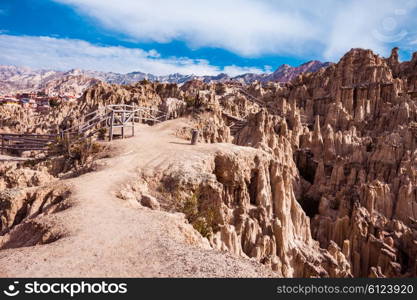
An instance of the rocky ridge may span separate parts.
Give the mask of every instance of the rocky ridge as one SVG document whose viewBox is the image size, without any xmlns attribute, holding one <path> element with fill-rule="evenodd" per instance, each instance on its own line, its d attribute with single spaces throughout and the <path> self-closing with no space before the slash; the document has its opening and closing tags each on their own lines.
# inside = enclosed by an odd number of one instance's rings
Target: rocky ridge
<svg viewBox="0 0 417 300">
<path fill-rule="evenodd" d="M 415 199 L 413 195 L 416 188 L 415 175 L 416 138 L 414 129 L 416 124 L 415 79 L 416 55 L 408 62 L 399 63 L 396 48 L 388 59 L 382 58 L 368 50 L 352 49 L 337 64 L 313 74 L 301 75 L 284 87 L 269 86 L 265 88 L 258 85 L 252 87 L 252 92 L 262 99 L 270 112 L 284 118 L 279 130 L 290 135 L 295 152 L 294 159 L 301 178 L 301 193 L 297 199 L 311 219 L 312 235 L 324 249 L 334 244 L 343 249 L 354 276 L 389 277 L 416 276 L 416 258 Z"/>
<path fill-rule="evenodd" d="M 201 143 L 235 143 L 235 150 L 222 150 L 204 161 L 186 169 L 177 164 L 155 174 L 142 174 L 136 179 L 145 185 L 156 201 L 146 201 L 156 208 L 175 211 L 173 203 L 187 199 L 197 199 L 197 218 L 189 219 L 200 231 L 205 228 L 211 247 L 256 260 L 269 266 L 280 276 L 331 277 L 408 277 L 417 275 L 417 200 L 415 196 L 416 185 L 417 139 L 416 75 L 417 55 L 407 62 L 398 62 L 398 49 L 393 49 L 390 58 L 382 58 L 369 50 L 352 49 L 336 64 L 312 73 L 303 73 L 284 85 L 272 82 L 243 85 L 236 83 L 209 83 L 195 79 L 182 85 L 150 82 L 124 86 L 101 83 L 87 90 L 80 100 L 81 105 L 71 107 L 66 104 L 38 118 L 52 120 L 43 131 L 50 131 L 79 122 L 81 115 L 104 105 L 115 103 L 139 104 L 154 107 L 169 113 L 170 117 L 188 116 L 190 124 L 177 130 L 177 136 L 188 138 L 191 127 L 200 129 Z M 7 122 L 15 122 L 16 128 L 39 130 L 34 118 L 14 118 L 13 114 L 25 114 L 15 110 Z M 134 199 L 141 199 L 142 195 L 134 195 Z"/>
<path fill-rule="evenodd" d="M 157 76 L 152 74 L 140 72 L 133 72 L 125 74 L 74 69 L 66 72 L 62 71 L 46 70 L 34 70 L 25 67 L 9 66 L 0 66 L 0 95 L 19 92 L 42 91 L 50 95 L 69 95 L 77 97 L 81 96 L 86 89 L 94 85 L 100 81 L 112 84 L 120 84 L 129 85 L 144 80 L 181 84 L 185 83 L 191 80 L 200 80 L 206 82 L 219 82 L 234 81 L 244 83 L 251 83 L 255 81 L 265 82 L 267 81 L 288 82 L 296 76 L 305 72 L 314 72 L 323 67 L 327 67 L 331 63 L 322 63 L 318 61 L 310 61 L 298 67 L 292 67 L 288 65 L 284 65 L 280 67 L 274 72 L 270 74 L 265 73 L 261 74 L 248 73 L 232 77 L 223 73 L 213 76 L 208 76 L 186 75 L 176 73 L 163 76 Z"/>
</svg>

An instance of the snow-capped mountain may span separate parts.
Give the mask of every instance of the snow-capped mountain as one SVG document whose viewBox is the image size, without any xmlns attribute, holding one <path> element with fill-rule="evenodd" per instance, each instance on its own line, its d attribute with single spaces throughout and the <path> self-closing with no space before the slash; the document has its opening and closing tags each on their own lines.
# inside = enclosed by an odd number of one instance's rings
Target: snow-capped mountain
<svg viewBox="0 0 417 300">
<path fill-rule="evenodd" d="M 26 67 L 12 66 L 0 66 L 0 95 L 21 92 L 44 90 L 50 94 L 70 94 L 76 96 L 80 96 L 85 89 L 99 81 L 118 84 L 131 84 L 145 79 L 148 80 L 181 84 L 191 80 L 201 80 L 205 82 L 212 82 L 237 81 L 243 83 L 250 83 L 256 81 L 264 82 L 269 81 L 286 82 L 290 81 L 298 75 L 307 72 L 314 72 L 323 67 L 328 67 L 331 63 L 323 63 L 319 61 L 311 61 L 297 67 L 293 67 L 288 65 L 282 65 L 277 70 L 272 73 L 265 73 L 259 74 L 249 73 L 231 77 L 224 73 L 213 76 L 209 76 L 185 75 L 177 73 L 161 76 L 140 72 L 133 72 L 125 74 L 75 69 L 67 71 L 43 70 L 34 70 Z"/>
</svg>

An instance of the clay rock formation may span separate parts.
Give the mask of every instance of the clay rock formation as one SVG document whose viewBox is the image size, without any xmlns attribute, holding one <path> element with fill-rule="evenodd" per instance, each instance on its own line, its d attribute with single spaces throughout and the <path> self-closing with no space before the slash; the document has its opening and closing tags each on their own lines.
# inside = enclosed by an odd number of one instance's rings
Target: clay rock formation
<svg viewBox="0 0 417 300">
<path fill-rule="evenodd" d="M 207 236 L 213 248 L 230 252 L 238 256 L 255 259 L 269 266 L 281 276 L 294 277 L 319 277 L 323 276 L 342 277 L 351 277 L 349 264 L 342 251 L 336 244 L 329 246 L 329 250 L 319 248 L 318 242 L 312 239 L 309 218 L 303 211 L 295 196 L 293 184 L 298 181 L 295 163 L 287 164 L 288 158 L 284 156 L 275 157 L 273 151 L 266 151 L 249 147 L 242 147 L 224 144 L 220 144 L 217 151 L 189 161 L 179 162 L 167 162 L 159 168 L 156 173 L 145 171 L 139 178 L 146 183 L 147 189 L 152 190 L 164 209 L 169 209 L 178 205 L 177 201 L 195 199 L 195 212 L 190 220 L 196 228 Z M 282 150 L 287 146 L 291 152 L 291 144 L 287 141 L 284 147 L 277 140 L 275 151 Z M 184 212 L 189 215 L 190 206 Z M 265 112 L 258 115 L 265 116 Z"/>
<path fill-rule="evenodd" d="M 211 247 L 230 252 L 238 256 L 253 258 L 269 266 L 281 276 L 330 277 L 400 277 L 417 276 L 417 97 L 417 53 L 408 62 L 399 62 L 397 49 L 393 49 L 390 58 L 380 57 L 370 50 L 352 49 L 337 63 L 310 73 L 301 73 L 288 83 L 260 82 L 244 85 L 234 82 L 209 83 L 199 80 L 192 80 L 182 85 L 145 82 L 123 86 L 101 83 L 87 90 L 76 105 L 65 104 L 41 116 L 30 116 L 20 109 L 11 110 L 1 115 L 2 129 L 38 132 L 53 132 L 63 126 L 70 126 L 79 122 L 83 114 L 109 104 L 124 103 L 155 108 L 169 114 L 172 118 L 185 117 L 188 125 L 176 132 L 178 136 L 190 139 L 191 128 L 200 130 L 200 143 L 218 143 L 216 153 L 204 153 L 190 161 L 174 162 L 151 174 L 144 172 L 138 180 L 146 182 L 147 193 L 159 201 L 143 201 L 155 209 L 183 211 L 197 230 L 209 239 Z M 2 180 L 1 185 L 9 190 L 15 181 L 29 190 L 33 182 L 44 182 L 36 171 L 17 173 L 5 170 L 11 179 Z M 174 204 L 187 202 L 188 210 Z M 7 217 L 5 223 L 9 227 L 14 217 Z M 141 202 L 142 197 L 135 195 L 132 200 Z"/>
<path fill-rule="evenodd" d="M 15 226 L 19 224 L 27 218 L 32 218 L 41 213 L 48 213 L 56 211 L 60 209 L 57 205 L 58 204 L 69 196 L 68 189 L 69 188 L 63 187 L 42 186 L 44 187 L 17 189 L 7 189 L 0 192 L 0 205 L 2 209 L 2 214 L 0 226 L 0 232 L 3 233 L 7 232 Z"/>
<path fill-rule="evenodd" d="M 300 75 L 287 85 L 262 84 L 256 83 L 244 88 L 257 99 L 239 93 L 240 87 L 223 84 L 222 93 L 215 98 L 227 115 L 223 114 L 226 123 L 230 114 L 244 118 L 244 124 L 237 132 L 233 132 L 233 143 L 261 149 L 270 154 L 286 168 L 286 172 L 279 170 L 291 179 L 284 190 L 291 190 L 306 214 L 312 218 L 311 225 L 312 238 L 320 243 L 321 250 L 315 250 L 316 254 L 325 249 L 334 254 L 337 248 L 343 255 L 342 264 L 355 276 L 374 276 L 389 277 L 416 276 L 416 183 L 416 137 L 415 66 L 416 54 L 410 62 L 399 63 L 395 48 L 390 58 L 385 59 L 368 50 L 352 49 L 336 64 L 312 73 Z M 244 250 L 239 248 L 240 233 L 228 223 L 218 234 L 217 241 L 227 241 L 226 245 L 219 242 L 219 247 L 236 253 L 248 255 Z M 266 209 L 266 202 L 257 205 Z M 237 164 L 230 168 L 237 172 Z M 251 112 L 246 108 L 253 105 Z M 240 194 L 239 199 L 245 198 Z"/>
<path fill-rule="evenodd" d="M 261 86 L 257 86 L 259 98 L 264 100 L 269 113 L 282 117 L 280 133 L 286 133 L 293 146 L 295 162 L 301 178 L 301 193 L 297 196 L 304 209 L 312 218 L 313 238 L 319 241 L 322 248 L 327 248 L 335 243 L 346 255 L 354 276 L 416 276 L 415 226 L 416 206 L 415 194 L 416 184 L 415 170 L 416 142 L 415 124 L 416 120 L 415 81 L 415 54 L 411 61 L 399 63 L 397 48 L 387 60 L 369 50 L 353 49 L 336 64 L 312 74 L 301 75 L 286 86 L 272 87 L 272 92 Z M 276 98 L 261 96 L 273 93 Z"/>
<path fill-rule="evenodd" d="M 64 184 L 60 183 L 56 183 L 56 179 L 48 172 L 47 168 L 43 166 L 32 168 L 19 164 L 13 163 L 0 166 L 0 173 L 0 249 L 6 249 L 48 243 L 57 240 L 63 233 L 58 226 L 54 226 L 49 222 L 42 218 L 51 214 L 68 208 L 69 204 L 63 200 L 68 200 L 70 193 L 70 188 Z"/>
<path fill-rule="evenodd" d="M 50 183 L 54 180 L 54 177 L 50 175 L 46 167 L 39 168 L 38 170 L 34 169 L 26 168 L 21 166 L 17 166 L 13 163 L 9 164 L 4 164 L 0 166 L 0 190 L 14 188 L 19 188 L 39 186 L 44 185 Z"/>
</svg>

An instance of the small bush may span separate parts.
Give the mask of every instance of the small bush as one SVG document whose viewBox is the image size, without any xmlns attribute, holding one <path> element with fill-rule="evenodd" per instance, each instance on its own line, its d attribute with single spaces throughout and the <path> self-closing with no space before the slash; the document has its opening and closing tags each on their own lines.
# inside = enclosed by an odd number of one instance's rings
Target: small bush
<svg viewBox="0 0 417 300">
<path fill-rule="evenodd" d="M 197 104 L 196 98 L 192 96 L 188 96 L 184 98 L 184 100 L 186 103 L 187 108 L 197 107 L 196 106 L 196 102 Z"/>
<path fill-rule="evenodd" d="M 199 196 L 198 192 L 196 192 L 190 197 L 185 199 L 183 202 L 181 210 L 189 221 L 191 223 L 197 218 L 199 213 L 198 208 L 198 204 Z"/>
<path fill-rule="evenodd" d="M 211 226 L 204 217 L 198 217 L 192 224 L 193 227 L 204 237 L 208 238 L 213 234 L 213 230 Z"/>
<path fill-rule="evenodd" d="M 57 107 L 62 103 L 58 100 L 56 99 L 53 99 L 49 100 L 49 103 L 51 107 Z"/>
<path fill-rule="evenodd" d="M 146 79 L 142 79 L 144 80 L 139 81 L 139 84 L 144 85 L 146 85 L 152 82 Z"/>
<path fill-rule="evenodd" d="M 194 94 L 188 94 L 182 99 L 185 101 L 186 105 L 187 108 L 196 109 L 198 109 L 202 107 L 204 98 L 202 96 L 201 98 L 199 94 L 192 95 Z"/>
<path fill-rule="evenodd" d="M 225 85 L 221 83 L 217 83 L 215 87 L 215 91 L 216 95 L 224 95 L 226 91 L 226 89 Z"/>
<path fill-rule="evenodd" d="M 85 139 L 78 141 L 70 146 L 69 153 L 69 157 L 73 159 L 78 162 L 80 166 L 84 166 L 91 160 L 95 158 L 96 158 L 97 154 L 99 154 L 103 148 L 100 144 L 94 141 L 90 138 L 86 139 Z"/>
<path fill-rule="evenodd" d="M 98 131 L 98 139 L 103 140 L 105 140 L 108 133 L 108 129 L 104 127 L 102 129 L 101 127 Z"/>
<path fill-rule="evenodd" d="M 82 138 L 74 136 L 65 136 L 59 139 L 57 143 L 52 145 L 52 148 L 50 152 L 51 155 L 63 155 L 69 164 L 69 168 L 74 168 L 78 172 L 82 170 L 87 170 L 91 169 L 95 161 L 98 157 L 104 150 L 103 146 L 90 138 Z"/>
<path fill-rule="evenodd" d="M 214 221 L 215 219 L 215 214 L 214 209 L 208 209 L 202 210 L 200 207 L 200 194 L 198 190 L 189 197 L 183 200 L 180 206 L 180 211 L 185 214 L 186 217 L 190 224 L 204 237 L 209 238 L 213 234 L 213 230 L 215 227 Z"/>
</svg>

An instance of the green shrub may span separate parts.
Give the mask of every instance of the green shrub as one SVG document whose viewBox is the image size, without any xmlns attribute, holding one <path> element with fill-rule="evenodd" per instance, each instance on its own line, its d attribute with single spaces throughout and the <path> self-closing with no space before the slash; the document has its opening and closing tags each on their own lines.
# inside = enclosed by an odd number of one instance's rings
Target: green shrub
<svg viewBox="0 0 417 300">
<path fill-rule="evenodd" d="M 215 91 L 216 95 L 224 95 L 226 91 L 225 85 L 221 83 L 217 83 L 215 86 Z"/>
<path fill-rule="evenodd" d="M 49 100 L 49 103 L 51 107 L 57 107 L 62 103 L 58 100 L 56 99 L 53 99 Z"/>
<path fill-rule="evenodd" d="M 108 133 L 108 129 L 105 127 L 103 127 L 99 129 L 98 132 L 98 139 L 105 140 Z"/>
<path fill-rule="evenodd" d="M 100 144 L 91 138 L 84 138 L 77 136 L 66 135 L 59 139 L 57 143 L 51 145 L 50 155 L 63 155 L 69 164 L 70 167 L 76 169 L 76 171 L 85 170 L 91 168 L 93 164 L 100 154 L 104 151 L 104 147 Z"/>
<path fill-rule="evenodd" d="M 213 233 L 213 229 L 217 227 L 215 224 L 215 212 L 213 208 L 207 208 L 203 210 L 200 206 L 200 195 L 199 191 L 195 191 L 190 197 L 184 199 L 181 203 L 180 207 L 180 211 L 185 214 L 186 217 L 190 224 L 204 237 L 209 238 Z"/>
<path fill-rule="evenodd" d="M 193 223 L 192 221 L 192 226 L 204 237 L 208 238 L 213 234 L 213 230 L 211 226 L 204 217 L 198 217 Z"/>
<path fill-rule="evenodd" d="M 184 213 L 189 222 L 192 223 L 198 216 L 199 212 L 198 208 L 199 194 L 200 193 L 196 192 L 190 197 L 185 199 L 182 204 L 181 212 Z"/>
<path fill-rule="evenodd" d="M 144 80 L 139 81 L 139 84 L 144 85 L 151 83 L 152 82 L 146 79 L 142 79 Z"/>
<path fill-rule="evenodd" d="M 195 107 L 196 107 L 197 102 L 195 97 L 190 95 L 184 98 L 185 103 L 186 101 L 186 105 L 188 108 Z"/>
</svg>

